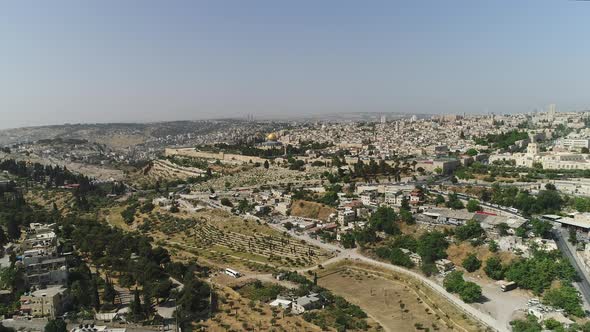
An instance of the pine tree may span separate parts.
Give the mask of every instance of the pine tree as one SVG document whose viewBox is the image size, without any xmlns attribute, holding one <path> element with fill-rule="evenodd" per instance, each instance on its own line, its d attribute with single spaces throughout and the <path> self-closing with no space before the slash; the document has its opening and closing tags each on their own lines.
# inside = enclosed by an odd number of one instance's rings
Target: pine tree
<svg viewBox="0 0 590 332">
<path fill-rule="evenodd" d="M 139 321 L 142 319 L 143 315 L 143 310 L 140 298 L 140 294 L 138 289 L 136 288 L 135 287 L 134 295 L 134 299 L 131 303 L 130 306 L 132 319 L 135 321 Z"/>
</svg>

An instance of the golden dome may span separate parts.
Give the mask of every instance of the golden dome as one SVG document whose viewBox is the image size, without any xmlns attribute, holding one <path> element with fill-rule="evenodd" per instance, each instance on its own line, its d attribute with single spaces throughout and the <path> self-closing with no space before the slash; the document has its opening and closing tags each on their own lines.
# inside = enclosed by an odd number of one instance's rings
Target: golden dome
<svg viewBox="0 0 590 332">
<path fill-rule="evenodd" d="M 267 140 L 270 141 L 277 141 L 278 138 L 276 134 L 274 133 L 269 133 L 271 134 L 267 135 Z"/>
</svg>

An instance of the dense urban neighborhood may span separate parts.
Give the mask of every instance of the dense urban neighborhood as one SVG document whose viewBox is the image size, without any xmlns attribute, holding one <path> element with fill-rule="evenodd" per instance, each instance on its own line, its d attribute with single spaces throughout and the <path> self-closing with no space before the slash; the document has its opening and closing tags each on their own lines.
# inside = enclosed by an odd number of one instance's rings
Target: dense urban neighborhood
<svg viewBox="0 0 590 332">
<path fill-rule="evenodd" d="M 590 273 L 590 137 L 588 112 L 558 112 L 552 104 L 543 112 L 512 115 L 448 115 L 431 117 L 372 115 L 361 121 L 304 120 L 288 122 L 229 120 L 151 124 L 151 137 L 139 137 L 144 125 L 83 125 L 84 131 L 100 131 L 112 140 L 82 138 L 80 125 L 1 132 L 0 162 L 0 312 L 4 328 L 52 331 L 154 331 L 158 330 L 393 331 L 427 330 L 500 331 L 590 331 L 590 285 L 587 278 Z"/>
</svg>

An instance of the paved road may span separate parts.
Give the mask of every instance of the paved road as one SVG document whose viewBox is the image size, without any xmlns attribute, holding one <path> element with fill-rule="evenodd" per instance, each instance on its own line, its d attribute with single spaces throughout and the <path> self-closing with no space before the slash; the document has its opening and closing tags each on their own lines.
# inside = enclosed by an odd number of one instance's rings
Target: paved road
<svg viewBox="0 0 590 332">
<path fill-rule="evenodd" d="M 569 260 L 581 279 L 580 282 L 577 282 L 578 287 L 585 299 L 587 303 L 590 303 L 590 284 L 588 281 L 588 274 L 585 269 L 583 269 L 575 253 L 575 249 L 567 242 L 564 234 L 561 229 L 554 229 L 553 233 L 555 237 L 557 245 L 559 249 L 565 256 Z"/>
<path fill-rule="evenodd" d="M 451 295 L 440 285 L 422 275 L 410 270 L 405 269 L 401 267 L 378 261 L 367 257 L 359 253 L 354 249 L 344 249 L 332 244 L 323 242 L 312 238 L 307 235 L 303 235 L 290 232 L 292 236 L 306 241 L 323 249 L 337 253 L 337 255 L 329 260 L 323 263 L 325 265 L 346 259 L 355 260 L 395 272 L 406 274 L 417 279 L 469 314 L 484 324 L 499 332 L 508 332 L 507 327 L 503 327 L 497 320 L 467 304 L 458 298 Z M 280 225 L 274 224 L 268 224 L 272 227 L 281 231 L 286 231 Z M 300 272 L 305 272 L 311 268 L 308 268 L 297 271 Z"/>
</svg>

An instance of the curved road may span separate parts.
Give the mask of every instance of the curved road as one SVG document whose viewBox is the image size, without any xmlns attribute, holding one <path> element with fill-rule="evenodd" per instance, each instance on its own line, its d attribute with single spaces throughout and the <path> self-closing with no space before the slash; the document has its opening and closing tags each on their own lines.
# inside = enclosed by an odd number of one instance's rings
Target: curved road
<svg viewBox="0 0 590 332">
<path fill-rule="evenodd" d="M 482 323 L 490 327 L 494 330 L 500 332 L 509 332 L 509 328 L 500 326 L 501 325 L 497 320 L 467 304 L 458 298 L 451 295 L 440 285 L 422 275 L 410 270 L 405 269 L 401 267 L 378 261 L 365 256 L 359 253 L 354 249 L 344 249 L 332 244 L 322 242 L 305 235 L 300 235 L 289 231 L 290 235 L 326 250 L 339 253 L 334 257 L 322 263 L 325 265 L 337 262 L 341 260 L 348 259 L 359 261 L 383 268 L 394 272 L 403 273 L 421 281 L 435 291 Z M 269 223 L 270 226 L 282 232 L 287 230 L 278 225 Z M 299 273 L 314 269 L 315 267 L 298 270 Z"/>
</svg>

